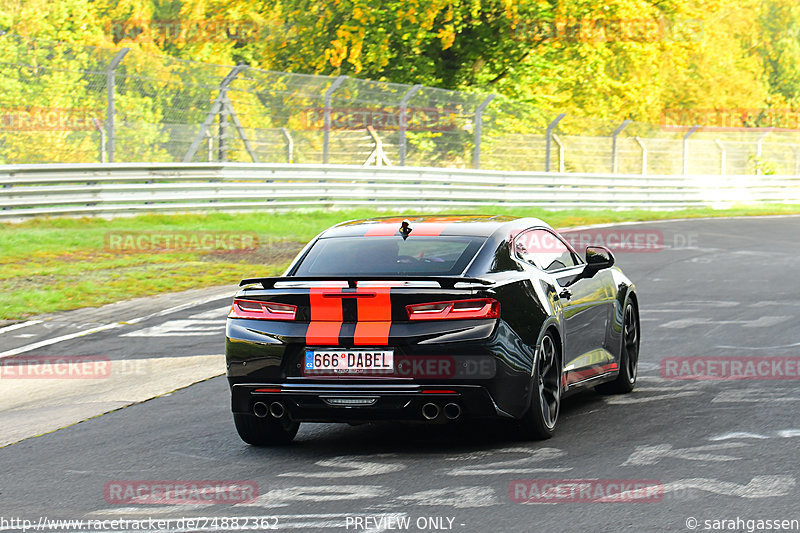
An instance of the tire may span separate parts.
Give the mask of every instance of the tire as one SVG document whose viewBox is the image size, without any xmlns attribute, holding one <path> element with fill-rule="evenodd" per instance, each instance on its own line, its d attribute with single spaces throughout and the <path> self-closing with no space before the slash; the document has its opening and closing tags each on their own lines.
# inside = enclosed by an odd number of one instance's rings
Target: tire
<svg viewBox="0 0 800 533">
<path fill-rule="evenodd" d="M 248 444 L 256 446 L 276 446 L 289 444 L 294 438 L 298 431 L 300 423 L 296 422 L 292 422 L 287 415 L 280 419 L 270 418 L 259 418 L 253 415 L 233 413 L 235 427 L 241 439 Z"/>
<path fill-rule="evenodd" d="M 529 409 L 517 423 L 520 436 L 527 440 L 541 440 L 548 439 L 553 436 L 560 408 L 562 387 L 561 368 L 561 354 L 552 334 L 548 331 L 543 337 L 537 350 L 537 355 L 532 374 L 532 384 L 531 397 Z"/>
<path fill-rule="evenodd" d="M 631 392 L 635 388 L 638 371 L 640 336 L 640 327 L 635 306 L 632 302 L 627 302 L 623 316 L 623 320 L 620 365 L 620 372 L 614 381 L 597 386 L 596 391 L 606 394 L 623 394 Z"/>
</svg>

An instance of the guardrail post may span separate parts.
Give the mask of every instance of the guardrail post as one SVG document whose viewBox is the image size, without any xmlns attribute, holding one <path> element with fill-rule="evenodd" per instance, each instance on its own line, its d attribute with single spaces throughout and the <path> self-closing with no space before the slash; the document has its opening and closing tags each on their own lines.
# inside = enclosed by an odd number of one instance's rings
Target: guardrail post
<svg viewBox="0 0 800 533">
<path fill-rule="evenodd" d="M 472 166 L 475 170 L 480 168 L 480 157 L 482 128 L 482 116 L 484 111 L 496 96 L 493 94 L 487 97 L 476 109 L 474 115 L 474 136 L 473 159 Z"/>
<path fill-rule="evenodd" d="M 325 93 L 324 96 L 324 122 L 323 145 L 323 164 L 328 164 L 329 160 L 329 145 L 331 122 L 331 99 L 333 94 L 347 78 L 347 76 L 338 76 Z"/>
<path fill-rule="evenodd" d="M 407 102 L 422 88 L 422 84 L 416 84 L 407 91 L 400 102 L 400 108 L 399 127 L 400 131 L 399 148 L 399 166 L 405 166 L 405 162 L 407 150 L 407 141 L 406 137 L 407 125 Z"/>
<path fill-rule="evenodd" d="M 281 130 L 282 133 L 286 142 L 286 161 L 289 165 L 293 163 L 293 148 L 294 146 L 293 139 L 289 131 L 286 127 L 282 127 Z"/>
<path fill-rule="evenodd" d="M 114 162 L 115 152 L 115 73 L 116 69 L 130 49 L 126 47 L 120 50 L 111 61 L 106 70 L 107 96 L 107 122 L 106 129 L 108 138 L 107 145 L 107 158 L 108 162 Z"/>
<path fill-rule="evenodd" d="M 553 133 L 552 137 L 554 141 L 558 147 L 559 159 L 559 172 L 564 174 L 565 170 L 565 148 L 563 144 L 557 134 Z"/>
<path fill-rule="evenodd" d="M 550 172 L 551 150 L 551 143 L 552 133 L 555 128 L 558 124 L 566 115 L 566 113 L 560 113 L 558 117 L 549 124 L 546 131 L 546 143 L 545 166 L 545 172 Z"/>
<path fill-rule="evenodd" d="M 715 139 L 714 141 L 716 145 L 720 151 L 720 175 L 726 175 L 726 169 L 727 151 L 726 149 L 719 139 Z"/>
<path fill-rule="evenodd" d="M 641 158 L 642 163 L 641 164 L 641 175 L 647 175 L 648 155 L 647 148 L 642 139 L 637 135 L 634 139 L 640 147 L 642 153 Z"/>
<path fill-rule="evenodd" d="M 633 121 L 630 120 L 624 120 L 614 131 L 612 135 L 612 142 L 611 165 L 611 172 L 614 174 L 618 173 L 617 148 L 617 138 L 620 133 Z"/>
<path fill-rule="evenodd" d="M 702 126 L 698 125 L 693 125 L 689 130 L 683 137 L 683 144 L 682 167 L 682 171 L 683 175 L 688 175 L 688 141 L 689 137 L 697 131 Z"/>
</svg>

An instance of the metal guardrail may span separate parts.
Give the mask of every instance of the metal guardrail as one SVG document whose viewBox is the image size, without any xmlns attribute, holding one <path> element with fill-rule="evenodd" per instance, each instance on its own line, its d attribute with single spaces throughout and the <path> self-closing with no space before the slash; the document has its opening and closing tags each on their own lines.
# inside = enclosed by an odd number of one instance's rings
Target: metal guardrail
<svg viewBox="0 0 800 533">
<path fill-rule="evenodd" d="M 118 163 L 114 164 L 68 164 L 0 166 L 0 219 L 15 219 L 41 215 L 64 216 L 113 214 L 143 212 L 190 212 L 218 210 L 262 210 L 340 208 L 355 207 L 437 209 L 487 207 L 607 208 L 671 209 L 702 206 L 725 207 L 735 204 L 800 203 L 800 176 L 751 175 L 735 176 L 706 175 L 660 176 L 493 171 L 412 167 L 365 167 L 342 165 L 256 164 L 234 163 Z"/>
</svg>

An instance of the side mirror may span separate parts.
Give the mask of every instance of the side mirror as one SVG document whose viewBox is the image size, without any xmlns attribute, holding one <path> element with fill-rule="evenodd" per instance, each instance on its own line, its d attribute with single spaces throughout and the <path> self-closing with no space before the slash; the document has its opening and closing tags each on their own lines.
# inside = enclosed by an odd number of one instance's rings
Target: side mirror
<svg viewBox="0 0 800 533">
<path fill-rule="evenodd" d="M 615 258 L 613 254 L 608 248 L 601 246 L 588 246 L 585 253 L 586 266 L 583 273 L 589 278 L 599 271 L 604 269 L 609 268 L 615 264 Z"/>
</svg>

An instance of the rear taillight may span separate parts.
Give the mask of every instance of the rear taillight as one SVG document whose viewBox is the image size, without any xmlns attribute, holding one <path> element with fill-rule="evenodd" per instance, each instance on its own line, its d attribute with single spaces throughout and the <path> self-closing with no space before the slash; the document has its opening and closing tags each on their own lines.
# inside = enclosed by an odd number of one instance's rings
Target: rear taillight
<svg viewBox="0 0 800 533">
<path fill-rule="evenodd" d="M 297 309 L 294 305 L 239 299 L 235 299 L 228 318 L 241 318 L 261 320 L 295 320 Z"/>
<path fill-rule="evenodd" d="M 498 301 L 488 298 L 481 299 L 461 300 L 410 305 L 406 306 L 407 313 L 410 320 L 437 320 L 460 319 L 494 319 L 500 317 L 500 305 Z"/>
</svg>

